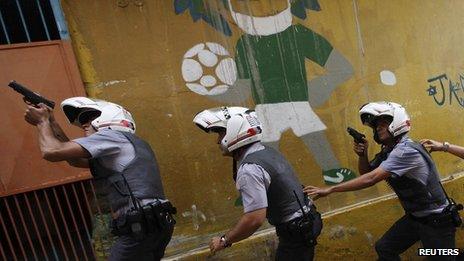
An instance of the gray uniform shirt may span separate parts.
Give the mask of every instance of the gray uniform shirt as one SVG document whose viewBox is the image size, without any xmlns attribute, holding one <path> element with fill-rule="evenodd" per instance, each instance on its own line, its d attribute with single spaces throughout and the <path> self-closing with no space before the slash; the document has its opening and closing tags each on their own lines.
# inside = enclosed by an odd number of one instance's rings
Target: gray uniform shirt
<svg viewBox="0 0 464 261">
<path fill-rule="evenodd" d="M 265 149 L 263 145 L 258 142 L 248 147 L 238 162 L 239 167 L 237 171 L 236 184 L 236 188 L 241 194 L 245 213 L 268 207 L 267 197 L 267 193 L 266 193 L 271 181 L 269 173 L 260 166 L 256 164 L 252 164 L 248 163 L 241 165 L 241 161 L 248 155 L 254 152 Z"/>
<path fill-rule="evenodd" d="M 98 158 L 103 166 L 109 169 L 120 172 L 124 170 L 127 165 L 135 158 L 135 151 L 130 141 L 121 133 L 117 131 L 108 129 L 103 129 L 87 137 L 79 138 L 72 140 L 80 145 L 90 153 L 92 158 Z"/>
<path fill-rule="evenodd" d="M 413 142 L 406 134 L 394 148 L 391 152 L 386 160 L 381 163 L 379 167 L 388 172 L 392 175 L 399 177 L 403 176 L 414 179 L 420 182 L 425 185 L 427 181 L 430 171 L 427 162 L 419 152 L 413 148 L 406 145 L 406 142 Z M 420 217 L 428 215 L 432 213 L 439 213 L 448 205 L 447 201 L 446 203 L 435 209 L 418 211 L 411 213 L 415 216 Z"/>
</svg>

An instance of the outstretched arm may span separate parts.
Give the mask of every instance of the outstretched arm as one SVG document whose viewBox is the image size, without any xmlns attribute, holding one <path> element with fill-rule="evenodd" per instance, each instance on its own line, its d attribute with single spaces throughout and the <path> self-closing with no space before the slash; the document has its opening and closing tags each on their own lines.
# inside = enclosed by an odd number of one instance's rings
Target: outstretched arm
<svg viewBox="0 0 464 261">
<path fill-rule="evenodd" d="M 342 183 L 332 187 L 320 188 L 312 186 L 308 186 L 304 188 L 304 192 L 313 197 L 314 201 L 315 200 L 321 197 L 324 197 L 334 192 L 342 192 L 359 190 L 365 188 L 372 186 L 377 183 L 389 177 L 390 173 L 386 171 L 379 167 L 372 171 L 356 178 L 352 180 Z"/>
<path fill-rule="evenodd" d="M 312 107 L 317 107 L 321 105 L 327 101 L 334 90 L 342 83 L 351 78 L 354 73 L 353 67 L 347 59 L 336 49 L 332 49 L 332 50 L 324 66 L 326 74 L 318 77 L 309 81 L 308 83 L 309 101 Z"/>
<path fill-rule="evenodd" d="M 464 147 L 463 147 L 445 142 L 439 142 L 434 140 L 428 139 L 424 139 L 419 142 L 423 145 L 423 146 L 431 152 L 436 151 L 441 151 L 448 152 L 454 155 L 464 159 Z"/>
</svg>

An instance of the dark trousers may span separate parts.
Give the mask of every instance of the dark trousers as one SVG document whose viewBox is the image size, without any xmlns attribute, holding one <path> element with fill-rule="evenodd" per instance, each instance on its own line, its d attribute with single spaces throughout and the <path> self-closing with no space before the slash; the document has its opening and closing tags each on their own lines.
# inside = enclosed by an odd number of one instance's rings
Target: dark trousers
<svg viewBox="0 0 464 261">
<path fill-rule="evenodd" d="M 312 261 L 314 257 L 314 249 L 315 249 L 314 245 L 310 245 L 306 242 L 300 241 L 293 241 L 284 239 L 281 237 L 279 237 L 279 243 L 278 247 L 276 251 L 276 255 L 275 260 L 278 261 L 283 261 L 292 260 L 299 261 L 297 260 L 306 261 Z"/>
<path fill-rule="evenodd" d="M 441 222 L 431 222 L 431 219 L 421 219 L 413 218 L 408 215 L 406 215 L 401 218 L 383 235 L 381 239 L 376 242 L 375 247 L 379 260 L 400 260 L 400 254 L 402 253 L 415 243 L 420 240 L 423 248 L 447 249 L 451 248 L 455 248 L 455 234 L 456 230 L 450 219 L 441 219 Z M 430 260 L 454 260 L 455 256 L 429 256 Z M 434 217 L 440 218 L 442 214 L 436 214 Z"/>
<path fill-rule="evenodd" d="M 146 235 L 146 238 L 140 241 L 135 239 L 129 235 L 124 236 L 120 236 L 116 242 L 112 247 L 110 251 L 109 261 L 130 260 L 142 261 L 147 260 L 160 260 L 164 255 L 166 247 L 171 239 L 173 232 L 174 227 L 173 225 L 159 233 Z"/>
</svg>

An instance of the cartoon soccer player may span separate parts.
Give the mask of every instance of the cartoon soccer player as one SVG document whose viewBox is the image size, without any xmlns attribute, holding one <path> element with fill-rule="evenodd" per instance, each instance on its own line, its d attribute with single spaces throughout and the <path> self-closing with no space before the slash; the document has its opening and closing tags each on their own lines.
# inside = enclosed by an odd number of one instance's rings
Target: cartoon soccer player
<svg viewBox="0 0 464 261">
<path fill-rule="evenodd" d="M 293 16 L 297 9 L 294 2 L 298 2 L 313 10 L 320 10 L 317 0 L 300 0 L 296 1 L 282 0 L 271 1 L 267 0 L 228 0 L 229 11 L 234 22 L 244 33 L 237 42 L 236 46 L 235 59 L 237 66 L 238 78 L 234 85 L 225 92 L 207 96 L 213 100 L 235 104 L 245 101 L 251 95 L 256 106 L 255 110 L 262 122 L 264 131 L 262 141 L 268 145 L 278 149 L 281 134 L 289 129 L 302 140 L 322 170 L 325 182 L 329 184 L 335 184 L 354 178 L 354 171 L 341 167 L 324 132 L 327 128 L 312 109 L 325 103 L 337 86 L 349 79 L 353 74 L 353 69 L 349 61 L 322 36 L 301 24 L 293 24 Z M 306 69 L 305 63 L 307 59 L 324 68 L 325 74 L 309 80 Z"/>
</svg>

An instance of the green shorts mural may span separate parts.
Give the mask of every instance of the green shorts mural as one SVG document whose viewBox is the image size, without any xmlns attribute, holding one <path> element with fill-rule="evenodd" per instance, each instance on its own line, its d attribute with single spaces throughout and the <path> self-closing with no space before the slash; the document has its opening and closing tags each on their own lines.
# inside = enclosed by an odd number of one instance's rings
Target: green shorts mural
<svg viewBox="0 0 464 261">
<path fill-rule="evenodd" d="M 243 33 L 236 44 L 235 59 L 228 58 L 229 54 L 219 43 L 205 43 L 209 50 L 203 45 L 194 47 L 186 53 L 182 67 L 182 74 L 191 90 L 219 102 L 231 104 L 238 104 L 246 100 L 251 95 L 256 106 L 255 109 L 264 126 L 263 142 L 278 149 L 281 134 L 289 129 L 304 142 L 323 172 L 324 181 L 329 184 L 335 184 L 354 178 L 355 174 L 352 170 L 341 167 L 324 132 L 326 127 L 312 109 L 326 102 L 336 87 L 350 78 L 353 74 L 353 69 L 350 63 L 322 36 L 301 24 L 293 24 L 293 15 L 306 19 L 305 8 L 321 10 L 316 0 L 308 0 L 288 1 L 286 8 L 273 15 L 262 17 L 255 17 L 234 11 L 234 4 L 229 0 L 223 2 L 230 12 L 230 16 Z M 228 36 L 231 31 L 226 21 L 221 14 L 213 12 L 204 5 L 198 6 L 202 1 L 175 0 L 176 13 L 180 13 L 188 9 L 194 21 L 200 18 Z M 306 58 L 325 69 L 325 74 L 309 81 L 305 65 Z M 222 83 L 218 84 L 212 75 L 203 75 L 203 66 L 210 67 L 216 66 L 215 73 Z M 200 63 L 192 60 L 196 54 Z M 218 57 L 224 59 L 217 65 Z M 206 87 L 213 87 L 209 92 Z M 200 83 L 193 83 L 198 79 Z"/>
</svg>

